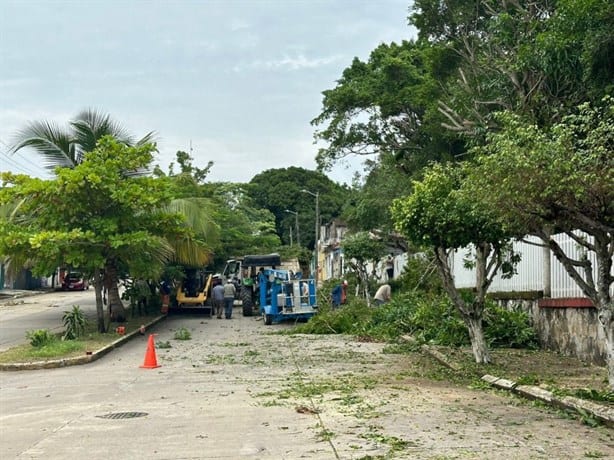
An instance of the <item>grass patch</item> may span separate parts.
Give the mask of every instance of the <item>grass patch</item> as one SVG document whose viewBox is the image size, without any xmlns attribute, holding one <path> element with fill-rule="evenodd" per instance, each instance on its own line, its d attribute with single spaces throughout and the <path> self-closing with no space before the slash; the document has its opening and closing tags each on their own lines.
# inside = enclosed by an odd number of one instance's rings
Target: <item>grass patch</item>
<svg viewBox="0 0 614 460">
<path fill-rule="evenodd" d="M 32 362 L 33 360 L 40 361 L 46 361 L 70 358 L 81 356 L 86 352 L 95 352 L 101 349 L 115 341 L 122 336 L 115 332 L 115 328 L 120 325 L 125 327 L 125 334 L 138 330 L 143 323 L 148 323 L 159 315 L 154 316 L 145 316 L 132 318 L 120 324 L 113 323 L 108 333 L 100 333 L 96 331 L 96 326 L 95 322 L 88 322 L 82 336 L 74 340 L 61 340 L 62 332 L 55 334 L 51 334 L 54 338 L 51 343 L 37 348 L 28 343 L 14 347 L 4 351 L 0 352 L 0 364 L 14 364 Z"/>
<path fill-rule="evenodd" d="M 176 331 L 174 335 L 174 339 L 179 340 L 189 340 L 191 339 L 191 335 L 190 331 L 186 328 L 185 327 L 181 327 Z"/>
</svg>

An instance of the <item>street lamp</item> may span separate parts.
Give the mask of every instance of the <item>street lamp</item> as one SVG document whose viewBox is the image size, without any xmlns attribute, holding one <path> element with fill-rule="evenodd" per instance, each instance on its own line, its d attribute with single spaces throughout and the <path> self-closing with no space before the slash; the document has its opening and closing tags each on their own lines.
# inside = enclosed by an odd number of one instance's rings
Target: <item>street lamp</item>
<svg viewBox="0 0 614 460">
<path fill-rule="evenodd" d="M 295 216 L 295 225 L 296 235 L 297 245 L 300 246 L 300 238 L 299 229 L 298 212 L 293 211 L 286 209 L 285 212 L 296 215 Z"/>
<path fill-rule="evenodd" d="M 301 192 L 309 194 L 315 197 L 315 241 L 314 246 L 315 258 L 314 256 L 315 277 L 316 285 L 318 281 L 318 259 L 319 229 L 319 191 L 313 192 L 306 189 L 302 189 Z"/>
</svg>

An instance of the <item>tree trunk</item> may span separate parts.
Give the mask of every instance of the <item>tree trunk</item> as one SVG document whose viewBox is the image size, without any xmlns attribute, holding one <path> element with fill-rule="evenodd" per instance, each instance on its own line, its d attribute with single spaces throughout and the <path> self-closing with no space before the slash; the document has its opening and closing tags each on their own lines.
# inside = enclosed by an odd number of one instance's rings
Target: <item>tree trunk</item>
<svg viewBox="0 0 614 460">
<path fill-rule="evenodd" d="M 603 307 L 599 312 L 599 320 L 604 330 L 605 334 L 606 356 L 606 362 L 608 373 L 608 380 L 610 389 L 614 391 L 614 304 L 611 303 Z"/>
<path fill-rule="evenodd" d="M 113 322 L 122 322 L 126 320 L 126 311 L 119 294 L 117 269 L 115 265 L 112 261 L 107 261 L 105 268 L 105 286 L 108 292 L 108 302 L 110 314 L 110 320 Z"/>
<path fill-rule="evenodd" d="M 484 336 L 481 317 L 463 316 L 463 319 L 468 328 L 473 353 L 476 363 L 481 364 L 486 364 L 491 362 L 491 358 L 487 344 Z"/>
<path fill-rule="evenodd" d="M 449 261 L 449 255 L 445 248 L 439 247 L 435 249 L 437 264 L 444 288 L 452 302 L 460 313 L 463 320 L 468 329 L 473 353 L 476 363 L 491 363 L 491 358 L 483 332 L 482 321 L 484 306 L 484 293 L 482 288 L 488 286 L 484 282 L 483 277 L 485 272 L 484 267 L 477 267 L 476 272 L 478 273 L 477 282 L 483 287 L 478 290 L 478 295 L 475 301 L 470 304 L 466 303 L 462 298 L 456 287 Z M 485 257 L 477 257 L 478 264 L 485 265 Z"/>
<path fill-rule="evenodd" d="M 586 247 L 595 253 L 597 260 L 597 283 L 592 277 L 592 266 L 589 259 L 578 261 L 569 258 L 554 239 L 546 240 L 544 235 L 538 235 L 547 243 L 554 254 L 570 276 L 582 290 L 586 297 L 590 298 L 597 310 L 600 324 L 604 329 L 606 352 L 606 363 L 608 371 L 608 379 L 610 388 L 614 389 L 614 303 L 610 294 L 610 287 L 614 281 L 614 277 L 611 275 L 613 262 L 612 257 L 613 248 L 611 234 L 604 232 L 595 232 L 591 235 L 595 238 L 592 247 Z M 584 278 L 577 268 L 581 266 L 584 270 Z"/>
<path fill-rule="evenodd" d="M 99 333 L 105 333 L 106 329 L 104 317 L 104 309 L 102 291 L 104 286 L 104 282 L 101 270 L 96 268 L 94 271 L 94 285 L 96 302 L 97 324 L 97 329 Z"/>
</svg>

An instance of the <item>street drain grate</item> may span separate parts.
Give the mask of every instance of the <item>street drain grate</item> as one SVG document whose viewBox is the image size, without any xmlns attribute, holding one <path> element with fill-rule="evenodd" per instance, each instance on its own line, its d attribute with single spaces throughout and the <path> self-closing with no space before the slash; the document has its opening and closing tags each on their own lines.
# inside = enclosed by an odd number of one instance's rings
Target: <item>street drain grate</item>
<svg viewBox="0 0 614 460">
<path fill-rule="evenodd" d="M 98 418 L 113 419 L 125 419 L 143 417 L 148 415 L 148 413 L 142 412 L 121 412 L 117 413 L 111 413 L 97 416 Z"/>
</svg>

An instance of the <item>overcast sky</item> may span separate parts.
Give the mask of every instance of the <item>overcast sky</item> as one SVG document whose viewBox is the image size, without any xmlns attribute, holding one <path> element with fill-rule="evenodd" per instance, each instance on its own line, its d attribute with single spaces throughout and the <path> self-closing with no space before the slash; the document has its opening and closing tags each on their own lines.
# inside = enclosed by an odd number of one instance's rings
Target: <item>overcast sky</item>
<svg viewBox="0 0 614 460">
<path fill-rule="evenodd" d="M 0 0 L 0 170 L 12 170 L 39 176 L 40 170 L 36 160 L 4 155 L 16 132 L 30 120 L 51 120 L 62 125 L 88 106 L 110 114 L 137 137 L 156 130 L 159 152 L 156 162 L 166 170 L 178 150 L 191 151 L 197 165 L 202 167 L 211 159 L 214 164 L 209 180 L 246 182 L 265 169 L 295 166 L 314 169 L 317 146 L 313 145 L 313 128 L 309 122 L 320 113 L 323 90 L 330 89 L 355 56 L 365 61 L 378 44 L 414 38 L 415 31 L 406 24 L 410 0 L 176 0 L 172 1 L 94 0 L 57 1 L 47 0 Z M 330 177 L 338 181 L 349 181 L 352 172 L 337 167 Z"/>
</svg>

